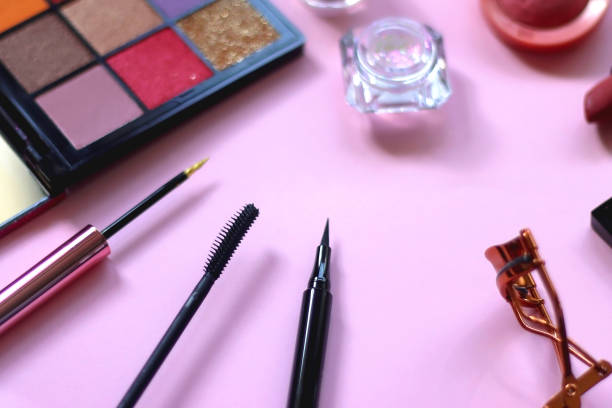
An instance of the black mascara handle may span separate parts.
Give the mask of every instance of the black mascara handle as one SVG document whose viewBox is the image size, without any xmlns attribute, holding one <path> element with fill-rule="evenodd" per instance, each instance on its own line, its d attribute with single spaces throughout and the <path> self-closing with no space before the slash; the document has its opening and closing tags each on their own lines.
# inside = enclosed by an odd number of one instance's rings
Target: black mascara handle
<svg viewBox="0 0 612 408">
<path fill-rule="evenodd" d="M 205 273 L 194 289 L 151 355 L 119 404 L 117 408 L 130 408 L 135 405 L 143 393 L 192 318 L 205 298 L 216 280 L 216 276 L 211 273 Z"/>
</svg>

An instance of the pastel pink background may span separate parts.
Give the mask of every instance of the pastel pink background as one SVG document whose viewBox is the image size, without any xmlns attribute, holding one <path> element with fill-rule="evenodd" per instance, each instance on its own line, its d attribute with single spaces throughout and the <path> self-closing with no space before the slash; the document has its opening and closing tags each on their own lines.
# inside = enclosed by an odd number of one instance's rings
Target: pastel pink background
<svg viewBox="0 0 612 408">
<path fill-rule="evenodd" d="M 522 331 L 495 286 L 494 271 L 482 254 L 487 247 L 515 237 L 521 227 L 532 227 L 562 299 L 570 335 L 598 358 L 612 359 L 612 251 L 589 227 L 590 210 L 612 195 L 612 131 L 584 123 L 582 96 L 612 66 L 612 14 L 608 14 L 601 28 L 576 50 L 552 56 L 523 55 L 504 47 L 486 27 L 476 1 L 369 1 L 369 8 L 357 15 L 324 20 L 294 0 L 275 2 L 308 38 L 305 55 L 188 122 L 75 189 L 63 203 L 0 242 L 0 283 L 4 286 L 87 222 L 102 227 L 176 172 L 205 155 L 212 158 L 203 171 L 111 240 L 111 258 L 0 339 L 0 407 L 107 407 L 116 405 L 200 276 L 211 243 L 226 220 L 244 204 L 253 201 L 262 211 L 259 219 L 141 400 L 142 407 L 281 407 L 285 404 L 301 297 L 326 218 L 331 218 L 334 304 L 321 401 L 321 407 L 539 407 L 559 389 L 560 377 L 550 342 Z M 444 33 L 454 96 L 439 112 L 388 118 L 361 115 L 344 104 L 337 40 L 349 26 L 389 15 L 401 15 L 429 23 Z M 584 407 L 609 407 L 612 400 L 612 382 L 609 378 L 584 396 Z"/>
</svg>

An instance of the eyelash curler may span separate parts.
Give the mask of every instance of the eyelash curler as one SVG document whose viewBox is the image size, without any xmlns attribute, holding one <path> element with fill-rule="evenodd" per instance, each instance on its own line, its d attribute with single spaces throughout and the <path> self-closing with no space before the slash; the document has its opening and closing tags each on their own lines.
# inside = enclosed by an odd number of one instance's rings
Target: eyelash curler
<svg viewBox="0 0 612 408">
<path fill-rule="evenodd" d="M 581 404 L 581 396 L 612 373 L 612 366 L 605 360 L 597 361 L 567 336 L 563 311 L 556 291 L 550 279 L 544 262 L 539 255 L 537 244 L 530 230 L 524 228 L 518 237 L 504 244 L 490 247 L 485 253 L 486 258 L 492 263 L 497 273 L 496 282 L 501 295 L 509 302 L 520 325 L 528 331 L 548 338 L 552 341 L 562 373 L 562 389 L 545 404 L 543 408 L 579 408 Z M 532 275 L 532 271 L 537 271 L 551 302 L 557 321 L 555 326 L 536 287 L 536 283 Z M 576 379 L 572 371 L 570 355 L 571 353 L 590 368 Z"/>
</svg>

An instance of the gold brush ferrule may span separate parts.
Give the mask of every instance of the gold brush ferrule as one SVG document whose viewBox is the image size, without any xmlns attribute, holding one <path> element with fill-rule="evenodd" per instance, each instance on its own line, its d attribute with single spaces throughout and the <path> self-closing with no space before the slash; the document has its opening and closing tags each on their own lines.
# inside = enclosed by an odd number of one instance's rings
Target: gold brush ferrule
<svg viewBox="0 0 612 408">
<path fill-rule="evenodd" d="M 203 166 L 209 159 L 210 158 L 206 158 L 202 160 L 201 160 L 185 170 L 184 172 L 187 177 L 189 177 Z"/>
</svg>

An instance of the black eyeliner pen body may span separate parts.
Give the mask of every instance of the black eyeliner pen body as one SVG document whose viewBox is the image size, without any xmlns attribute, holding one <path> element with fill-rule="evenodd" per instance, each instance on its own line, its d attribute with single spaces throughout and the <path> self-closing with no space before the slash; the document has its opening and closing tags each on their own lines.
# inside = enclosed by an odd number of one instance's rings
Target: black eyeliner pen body
<svg viewBox="0 0 612 408">
<path fill-rule="evenodd" d="M 287 408 L 311 408 L 318 406 L 318 401 L 328 333 L 332 300 L 332 295 L 330 291 L 329 270 L 329 264 L 331 252 L 328 241 L 328 227 L 327 224 L 321 245 L 318 246 L 314 268 L 307 288 L 303 294 L 300 319 L 298 330 Z"/>
</svg>

